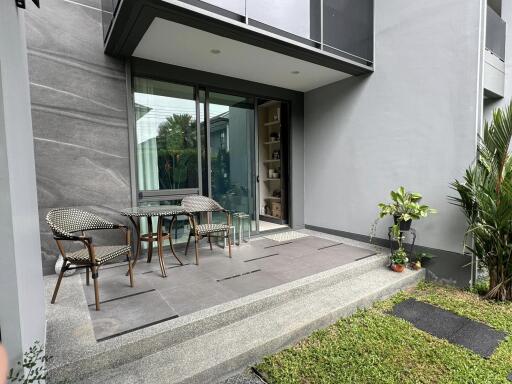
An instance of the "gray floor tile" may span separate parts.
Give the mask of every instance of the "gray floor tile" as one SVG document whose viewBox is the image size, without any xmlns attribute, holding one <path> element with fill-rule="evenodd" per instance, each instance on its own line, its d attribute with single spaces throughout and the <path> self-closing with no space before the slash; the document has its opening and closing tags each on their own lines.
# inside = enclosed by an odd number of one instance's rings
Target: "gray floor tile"
<svg viewBox="0 0 512 384">
<path fill-rule="evenodd" d="M 150 324 L 170 318 L 177 315 L 176 311 L 168 305 L 158 292 L 152 291 L 126 298 L 108 302 L 102 304 L 100 311 L 96 311 L 94 307 L 90 307 L 90 313 L 95 335 L 97 340 L 107 338 L 112 336 L 141 328 Z"/>
<path fill-rule="evenodd" d="M 236 293 L 225 287 L 216 281 L 208 280 L 195 284 L 193 283 L 159 291 L 159 292 L 164 299 L 180 316 L 217 305 L 226 302 L 230 301 L 239 297 Z"/>
<path fill-rule="evenodd" d="M 125 275 L 125 270 L 123 269 L 120 274 L 113 276 L 104 276 L 101 271 L 98 279 L 100 302 L 135 294 L 138 293 L 147 291 L 153 288 L 143 276 L 134 276 L 134 287 L 131 287 L 129 283 L 129 277 Z M 84 293 L 88 304 L 93 304 L 95 301 L 93 281 L 91 277 L 90 281 L 90 285 L 87 287 L 85 276 L 82 276 L 82 281 L 84 288 Z"/>
<path fill-rule="evenodd" d="M 241 297 L 280 285 L 284 283 L 284 281 L 276 276 L 260 271 L 252 273 L 227 280 L 220 281 L 219 283 L 223 286 L 234 292 Z"/>
</svg>

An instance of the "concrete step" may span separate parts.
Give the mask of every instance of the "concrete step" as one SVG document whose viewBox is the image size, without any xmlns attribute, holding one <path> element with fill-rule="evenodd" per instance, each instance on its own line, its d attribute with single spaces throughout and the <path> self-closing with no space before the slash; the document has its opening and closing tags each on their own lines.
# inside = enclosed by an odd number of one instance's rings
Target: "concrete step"
<svg viewBox="0 0 512 384">
<path fill-rule="evenodd" d="M 224 379 L 258 361 L 264 356 L 275 352 L 305 337 L 315 330 L 330 325 L 340 318 L 351 314 L 358 308 L 367 307 L 377 300 L 385 298 L 400 290 L 414 285 L 424 277 L 424 271 L 408 271 L 399 275 L 381 266 L 360 274 L 354 274 L 350 278 L 296 297 L 237 321 L 134 361 L 109 369 L 100 369 L 79 383 L 155 383 L 213 383 Z"/>
<path fill-rule="evenodd" d="M 77 332 L 83 335 L 84 317 L 89 315 L 86 304 L 82 305 L 85 309 L 76 311 L 73 318 L 77 324 L 66 324 L 65 329 L 59 328 L 54 331 L 62 338 L 67 334 L 75 341 L 64 348 L 60 345 L 49 352 L 55 357 L 49 367 L 49 383 L 74 382 L 85 375 L 93 374 L 101 370 L 109 370 L 123 365 L 128 362 L 138 360 L 230 325 L 255 315 L 301 298 L 315 292 L 362 275 L 370 271 L 383 269 L 389 257 L 381 253 L 361 260 L 310 276 L 182 317 L 98 343 L 92 337 L 92 329 L 88 330 L 89 336 L 77 339 Z M 61 301 L 74 300 L 83 296 L 79 279 L 75 276 L 66 280 L 66 288 L 69 298 L 62 296 Z M 54 282 L 48 281 L 47 294 L 51 294 Z M 48 306 L 47 311 L 55 311 L 56 307 Z"/>
</svg>

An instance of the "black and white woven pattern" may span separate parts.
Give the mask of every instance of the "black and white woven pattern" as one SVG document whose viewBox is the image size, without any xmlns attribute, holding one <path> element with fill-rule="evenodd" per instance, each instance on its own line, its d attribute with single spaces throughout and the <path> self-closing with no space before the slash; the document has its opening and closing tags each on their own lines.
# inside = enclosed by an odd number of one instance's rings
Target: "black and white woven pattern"
<svg viewBox="0 0 512 384">
<path fill-rule="evenodd" d="M 183 215 L 187 213 L 185 209 L 181 206 L 171 205 L 162 205 L 160 206 L 147 206 L 128 208 L 121 211 L 121 215 L 125 216 L 138 217 L 168 216 Z"/>
<path fill-rule="evenodd" d="M 115 227 L 114 224 L 100 217 L 89 212 L 74 208 L 63 208 L 50 210 L 46 217 L 46 221 L 56 237 L 68 239 L 74 237 L 73 232 L 84 231 L 102 229 L 111 229 Z"/>
<path fill-rule="evenodd" d="M 95 256 L 95 264 L 99 265 L 103 264 L 108 261 L 116 258 L 123 255 L 127 254 L 130 250 L 130 246 L 126 245 L 119 246 L 94 246 Z M 66 254 L 66 259 L 73 264 L 77 265 L 90 264 L 91 262 L 89 252 L 87 248 L 85 248 L 77 251 Z"/>
<path fill-rule="evenodd" d="M 196 195 L 187 195 L 182 200 L 182 206 L 186 211 L 190 213 L 207 212 L 219 212 L 224 210 L 222 206 L 212 199 L 208 197 L 204 196 Z"/>
<path fill-rule="evenodd" d="M 203 235 L 212 233 L 228 231 L 229 227 L 227 224 L 202 224 L 196 226 L 196 230 L 199 235 Z M 193 233 L 193 229 L 191 229 L 192 234 Z"/>
</svg>

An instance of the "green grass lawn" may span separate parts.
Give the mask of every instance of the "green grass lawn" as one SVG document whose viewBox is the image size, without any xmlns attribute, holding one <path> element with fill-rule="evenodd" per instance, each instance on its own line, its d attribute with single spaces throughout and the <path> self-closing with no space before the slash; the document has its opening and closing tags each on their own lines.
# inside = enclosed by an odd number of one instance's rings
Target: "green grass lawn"
<svg viewBox="0 0 512 384">
<path fill-rule="evenodd" d="M 348 318 L 340 320 L 329 328 L 318 331 L 298 344 L 275 355 L 265 358 L 256 368 L 271 384 L 362 383 L 494 383 L 510 383 L 506 378 L 512 371 L 512 339 L 508 338 L 501 344 L 490 359 L 485 359 L 464 348 L 434 337 L 413 327 L 410 323 L 387 314 L 394 304 L 411 297 L 443 308 L 484 323 L 499 330 L 512 334 L 512 304 L 502 304 L 487 302 L 477 295 L 459 290 L 423 283 L 413 290 L 400 293 L 388 300 L 379 303 L 369 310 L 360 311 Z"/>
</svg>

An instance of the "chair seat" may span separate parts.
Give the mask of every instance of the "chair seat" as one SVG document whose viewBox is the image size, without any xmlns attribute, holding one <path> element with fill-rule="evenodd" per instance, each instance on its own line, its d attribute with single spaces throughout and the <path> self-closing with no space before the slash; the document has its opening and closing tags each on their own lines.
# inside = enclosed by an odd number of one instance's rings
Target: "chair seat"
<svg viewBox="0 0 512 384">
<path fill-rule="evenodd" d="M 223 232 L 228 230 L 229 228 L 230 227 L 226 224 L 200 224 L 202 225 L 197 225 L 196 228 L 198 234 L 202 235 L 219 232 Z M 191 230 L 192 235 L 193 234 L 193 230 Z"/>
<path fill-rule="evenodd" d="M 95 250 L 96 264 L 99 265 L 103 264 L 108 261 L 116 258 L 122 255 L 127 254 L 130 250 L 130 246 L 126 245 L 122 245 L 118 246 L 95 246 L 94 248 Z M 89 251 L 85 248 L 80 250 L 66 254 L 66 258 L 73 264 L 77 264 L 77 265 L 90 263 Z"/>
</svg>

